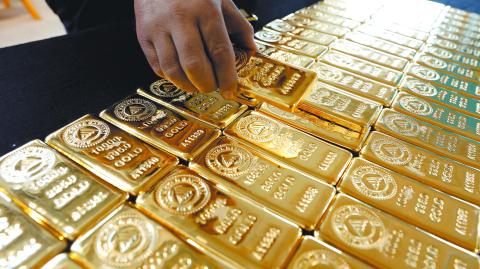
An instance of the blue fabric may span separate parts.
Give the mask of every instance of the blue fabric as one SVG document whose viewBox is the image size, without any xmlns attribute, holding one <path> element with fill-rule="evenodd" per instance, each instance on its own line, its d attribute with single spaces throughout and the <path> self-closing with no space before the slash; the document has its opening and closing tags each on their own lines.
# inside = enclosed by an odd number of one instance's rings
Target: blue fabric
<svg viewBox="0 0 480 269">
<path fill-rule="evenodd" d="M 437 2 L 452 6 L 453 7 L 469 11 L 471 12 L 480 13 L 480 0 L 435 0 L 435 2 Z"/>
</svg>

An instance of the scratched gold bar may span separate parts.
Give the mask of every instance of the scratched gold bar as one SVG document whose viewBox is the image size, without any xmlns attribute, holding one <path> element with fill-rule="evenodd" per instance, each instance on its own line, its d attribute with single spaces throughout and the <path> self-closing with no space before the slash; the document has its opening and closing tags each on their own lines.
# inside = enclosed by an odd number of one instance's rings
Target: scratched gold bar
<svg viewBox="0 0 480 269">
<path fill-rule="evenodd" d="M 416 50 L 419 50 L 425 43 L 420 40 L 413 38 L 397 33 L 372 25 L 365 24 L 356 29 L 356 30 L 374 37 L 386 40 L 387 41 Z"/>
<path fill-rule="evenodd" d="M 204 124 L 197 120 L 187 115 L 177 113 L 166 107 L 138 95 L 132 95 L 108 108 L 100 113 L 100 117 L 122 129 L 156 147 L 172 153 L 181 158 L 186 160 L 190 160 L 204 148 L 209 143 L 215 139 L 220 135 L 220 131 Z"/>
<path fill-rule="evenodd" d="M 256 32 L 253 36 L 258 40 L 264 42 L 273 46 L 277 46 L 284 49 L 313 58 L 317 58 L 318 57 L 327 50 L 327 47 L 312 42 L 296 36 L 284 34 L 273 30 L 264 29 Z"/>
<path fill-rule="evenodd" d="M 192 169 L 215 184 L 224 185 L 229 189 L 240 193 L 261 204 L 281 216 L 293 222 L 304 229 L 312 231 L 318 224 L 329 203 L 335 194 L 335 188 L 327 183 L 319 181 L 283 166 L 277 164 L 267 156 L 242 144 L 225 137 L 221 137 L 215 141 L 201 154 L 189 164 Z"/>
<path fill-rule="evenodd" d="M 473 57 L 480 57 L 480 48 L 475 47 L 466 45 L 464 44 L 458 44 L 452 41 L 436 37 L 434 38 L 430 38 L 427 43 L 437 46 L 454 52 L 464 54 Z"/>
<path fill-rule="evenodd" d="M 187 238 L 212 256 L 224 261 L 233 267 L 242 268 L 278 268 L 285 265 L 288 258 L 301 237 L 301 231 L 298 226 L 278 216 L 258 203 L 242 195 L 219 184 L 215 184 L 204 179 L 194 172 L 184 167 L 180 166 L 169 175 L 158 183 L 154 189 L 146 194 L 142 194 L 137 200 L 137 207 L 164 225 L 172 229 L 183 238 Z"/>
<path fill-rule="evenodd" d="M 360 44 L 366 46 L 400 57 L 410 60 L 413 60 L 416 54 L 416 50 L 396 44 L 382 39 L 359 32 L 351 32 L 346 34 L 345 38 L 349 40 Z"/>
<path fill-rule="evenodd" d="M 353 29 L 361 25 L 361 22 L 349 19 L 339 16 L 331 14 L 325 13 L 321 11 L 315 10 L 316 9 L 303 8 L 303 9 L 296 11 L 295 14 L 323 22 L 325 22 L 333 24 L 351 29 Z"/>
<path fill-rule="evenodd" d="M 480 189 L 476 183 L 480 177 L 480 170 L 474 168 L 447 158 L 443 154 L 439 155 L 432 152 L 384 134 L 379 132 L 372 132 L 366 142 L 360 154 L 364 158 L 380 165 L 433 187 L 444 192 L 480 206 Z"/>
<path fill-rule="evenodd" d="M 129 205 L 122 205 L 100 222 L 92 229 L 75 241 L 71 247 L 72 257 L 87 268 L 109 269 L 120 268 L 188 268 L 224 268 L 234 268 L 219 260 L 215 260 L 184 242 L 171 232 Z"/>
<path fill-rule="evenodd" d="M 249 57 L 244 50 L 235 49 L 235 53 L 237 64 L 237 70 L 239 86 L 239 91 L 252 98 L 269 103 L 288 111 L 295 110 L 302 97 L 310 91 L 316 82 L 316 73 L 310 70 L 298 68 L 267 57 L 259 53 Z"/>
<path fill-rule="evenodd" d="M 190 93 L 178 88 L 172 83 L 165 79 L 160 79 L 151 84 L 148 89 L 137 89 L 138 94 L 179 112 L 180 113 L 186 114 L 215 127 L 219 128 L 223 128 L 232 122 L 237 117 L 245 111 L 248 107 L 237 102 L 224 99 L 218 91 L 207 93 L 200 93 L 198 92 Z"/>
<path fill-rule="evenodd" d="M 311 29 L 298 26 L 291 24 L 287 21 L 277 19 L 269 23 L 264 27 L 281 33 L 286 35 L 290 35 L 298 38 L 325 46 L 329 46 L 332 42 L 336 40 L 336 36 L 327 34 Z"/>
<path fill-rule="evenodd" d="M 388 107 L 392 103 L 397 91 L 395 88 L 367 78 L 320 62 L 315 62 L 309 69 L 316 72 L 319 80 L 357 95 L 370 99 Z"/>
<path fill-rule="evenodd" d="M 447 60 L 453 62 L 457 64 L 463 65 L 467 67 L 476 69 L 480 69 L 480 61 L 478 58 L 464 55 L 463 54 L 455 53 L 436 46 L 426 45 L 423 50 L 425 54 L 426 53 L 442 59 Z"/>
<path fill-rule="evenodd" d="M 470 138 L 477 141 L 480 141 L 480 119 L 472 117 L 432 102 L 425 101 L 425 100 L 409 94 L 402 92 L 397 95 L 397 96 L 392 106 L 392 108 L 399 112 L 409 115 L 423 121 L 425 121 L 445 129 Z"/>
<path fill-rule="evenodd" d="M 299 106 L 299 108 L 353 130 L 359 132 L 363 132 L 367 131 L 377 118 L 382 109 L 381 105 L 368 99 L 351 94 L 322 83 L 317 83 L 315 88 L 307 95 L 303 99 Z"/>
<path fill-rule="evenodd" d="M 352 130 L 307 112 L 301 110 L 292 113 L 281 110 L 267 103 L 262 103 L 256 110 L 287 124 L 319 138 L 354 151 L 358 152 L 363 144 L 368 135 L 368 131 L 363 133 L 356 132 Z"/>
<path fill-rule="evenodd" d="M 294 168 L 309 175 L 333 184 L 337 182 L 352 156 L 350 152 L 320 140 L 303 132 L 255 111 L 249 111 L 227 128 L 223 132 L 230 137 L 247 143 L 250 147 L 257 148 L 264 153 L 270 154 L 275 160 L 290 167 Z"/>
<path fill-rule="evenodd" d="M 165 174 L 178 163 L 178 159 L 174 156 L 149 146 L 126 132 L 92 115 L 86 115 L 66 126 L 47 137 L 46 141 L 49 145 L 109 183 L 126 192 L 138 195 L 138 193 L 147 189 L 156 181 Z"/>
<path fill-rule="evenodd" d="M 339 194 L 329 210 L 320 227 L 320 237 L 327 242 L 377 267 L 384 268 L 389 268 L 393 266 L 397 268 L 417 268 L 424 265 L 433 268 L 463 268 L 474 269 L 480 266 L 479 257 L 474 254 L 449 243 L 399 219 L 343 194 Z"/>
<path fill-rule="evenodd" d="M 347 194 L 416 226 L 453 243 L 478 253 L 480 241 L 479 232 L 480 208 L 434 189 L 424 184 L 360 158 L 355 158 L 342 177 L 341 182 L 336 188 L 341 192 Z"/>
<path fill-rule="evenodd" d="M 370 269 L 371 267 L 363 262 L 343 252 L 312 236 L 303 237 L 300 245 L 291 260 L 287 268 L 290 269 L 319 268 L 345 268 Z"/>
<path fill-rule="evenodd" d="M 256 45 L 258 53 L 278 61 L 282 62 L 302 68 L 307 68 L 314 63 L 315 59 L 307 56 L 301 55 L 296 54 L 274 46 L 269 45 L 265 43 L 255 40 Z"/>
<path fill-rule="evenodd" d="M 46 264 L 42 267 L 40 268 L 43 269 L 81 269 L 85 268 L 83 267 L 71 259 L 70 255 L 66 253 L 61 253 L 56 256 L 52 259 Z"/>
<path fill-rule="evenodd" d="M 406 67 L 408 63 L 406 59 L 385 53 L 379 51 L 344 39 L 340 39 L 331 44 L 330 48 L 341 52 L 347 54 L 381 65 L 400 71 L 403 71 Z"/>
<path fill-rule="evenodd" d="M 289 23 L 299 27 L 303 27 L 314 30 L 331 35 L 338 37 L 342 37 L 351 30 L 346 27 L 339 26 L 335 24 L 330 24 L 332 23 L 318 21 L 313 19 L 295 14 L 290 14 L 282 19 Z"/>
<path fill-rule="evenodd" d="M 401 90 L 408 93 L 438 104 L 473 117 L 480 118 L 480 99 L 476 99 L 465 95 L 436 86 L 428 82 L 410 76 L 406 76 L 402 84 Z"/>
<path fill-rule="evenodd" d="M 470 80 L 477 83 L 480 83 L 480 71 L 471 69 L 472 68 L 467 67 L 429 55 L 423 54 L 419 56 L 416 62 L 424 66 L 435 69 L 439 71 L 452 74 L 465 79 Z"/>
<path fill-rule="evenodd" d="M 358 74 L 383 83 L 387 84 L 391 86 L 398 86 L 400 82 L 402 77 L 402 73 L 398 71 L 391 69 L 348 55 L 339 52 L 333 51 L 329 51 L 323 55 L 320 60 L 325 63 L 335 66 L 341 69 Z"/>
<path fill-rule="evenodd" d="M 126 196 L 106 185 L 102 184 L 100 180 L 90 173 L 75 164 L 39 140 L 33 140 L 0 158 L 0 188 L 31 215 L 57 232 L 68 239 L 73 239 L 85 231 L 94 223 L 110 212 L 112 208 L 125 200 Z"/>
<path fill-rule="evenodd" d="M 66 248 L 66 242 L 58 239 L 31 219 L 18 209 L 8 197 L 0 195 L 0 211 L 1 229 L 0 234 L 1 238 L 0 259 L 0 266 L 3 268 L 31 268 L 38 267 L 42 265 L 54 256 Z"/>
</svg>

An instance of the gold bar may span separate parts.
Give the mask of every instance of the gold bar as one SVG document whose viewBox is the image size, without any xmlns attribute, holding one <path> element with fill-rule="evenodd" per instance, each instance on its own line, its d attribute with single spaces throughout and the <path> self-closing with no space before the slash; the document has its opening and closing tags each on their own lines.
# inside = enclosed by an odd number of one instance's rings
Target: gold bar
<svg viewBox="0 0 480 269">
<path fill-rule="evenodd" d="M 62 253 L 58 255 L 57 255 L 41 268 L 42 269 L 82 269 L 85 268 L 81 266 L 77 263 L 73 261 L 67 253 Z"/>
<path fill-rule="evenodd" d="M 256 45 L 258 53 L 275 60 L 282 62 L 302 68 L 307 68 L 316 60 L 307 56 L 301 55 L 296 54 L 268 44 L 255 40 Z"/>
<path fill-rule="evenodd" d="M 316 72 L 320 81 L 327 83 L 338 88 L 340 88 L 349 92 L 375 101 L 385 106 L 390 106 L 396 94 L 397 90 L 393 87 L 381 83 L 343 70 L 320 62 L 315 62 L 309 69 Z"/>
<path fill-rule="evenodd" d="M 270 103 L 287 111 L 291 111 L 295 110 L 302 97 L 309 92 L 316 82 L 316 73 L 306 69 L 301 69 L 269 58 L 259 53 L 249 57 L 244 50 L 235 49 L 237 64 L 239 86 L 239 90 L 248 96 L 260 101 Z"/>
<path fill-rule="evenodd" d="M 479 37 L 475 38 L 471 38 L 463 34 L 458 34 L 446 31 L 442 29 L 441 30 L 437 30 L 434 34 L 441 39 L 443 39 L 451 41 L 458 44 L 461 44 L 474 47 L 480 47 L 480 42 Z"/>
<path fill-rule="evenodd" d="M 144 89 L 138 89 L 137 93 L 170 109 L 175 110 L 180 113 L 185 114 L 217 128 L 223 128 L 229 124 L 237 117 L 243 113 L 248 107 L 231 100 L 224 99 L 218 91 L 207 93 L 202 93 L 198 92 L 190 93 L 178 88 L 172 83 L 165 79 L 160 79 L 151 84 L 148 90 Z"/>
<path fill-rule="evenodd" d="M 269 23 L 265 27 L 268 29 L 279 32 L 283 34 L 288 35 L 324 46 L 329 46 L 332 42 L 336 40 L 335 36 L 323 33 L 315 30 L 297 26 L 286 21 L 277 19 Z"/>
<path fill-rule="evenodd" d="M 477 141 L 480 141 L 480 119 L 475 118 L 442 106 L 431 102 L 426 101 L 415 96 L 402 92 L 397 95 L 397 96 L 392 106 L 392 108 L 399 112 L 412 116 L 420 120 L 425 121 L 445 129 L 470 138 Z"/>
<path fill-rule="evenodd" d="M 388 31 L 396 33 L 401 35 L 419 40 L 424 42 L 428 39 L 429 35 L 429 33 L 414 29 L 413 29 L 409 27 L 398 24 L 394 22 L 390 22 L 376 23 L 376 21 L 371 21 L 369 25 L 370 26 L 377 27 L 381 27 Z"/>
<path fill-rule="evenodd" d="M 234 267 L 241 268 L 279 268 L 286 264 L 288 258 L 301 237 L 301 231 L 298 226 L 281 218 L 254 201 L 219 184 L 215 184 L 204 179 L 185 167 L 179 166 L 168 176 L 161 181 L 150 193 L 140 195 L 137 201 L 137 206 L 149 215 L 164 225 L 176 231 L 179 235 L 200 246 L 204 251 Z"/>
<path fill-rule="evenodd" d="M 224 186 L 230 190 L 240 193 L 261 204 L 268 209 L 300 226 L 301 228 L 312 231 L 318 224 L 329 203 L 335 194 L 335 188 L 328 184 L 317 180 L 278 164 L 268 156 L 237 142 L 225 137 L 221 137 L 215 141 L 201 154 L 190 163 L 190 167 L 199 174 L 213 183 Z"/>
<path fill-rule="evenodd" d="M 110 212 L 112 208 L 119 204 L 126 199 L 125 195 L 104 184 L 95 176 L 72 162 L 39 140 L 33 140 L 0 158 L 0 188 L 31 215 L 68 239 L 73 239 L 85 231 L 93 224 Z"/>
<path fill-rule="evenodd" d="M 307 95 L 303 99 L 299 106 L 299 108 L 353 130 L 359 132 L 363 132 L 367 131 L 377 118 L 382 109 L 381 105 L 368 99 L 350 94 L 341 90 L 322 83 L 317 83 L 316 87 Z"/>
<path fill-rule="evenodd" d="M 327 182 L 333 184 L 337 182 L 352 157 L 351 153 L 307 134 L 255 111 L 249 111 L 227 128 L 224 133 L 233 138 L 247 143 L 250 147 L 257 148 L 264 153 L 270 154 L 277 161 L 319 179 L 325 180 Z"/>
<path fill-rule="evenodd" d="M 427 67 L 431 68 L 454 75 L 458 76 L 465 79 L 470 80 L 477 83 L 480 83 L 480 71 L 469 68 L 458 64 L 443 60 L 443 59 L 435 57 L 430 55 L 422 54 L 417 60 L 416 62 Z"/>
<path fill-rule="evenodd" d="M 177 113 L 163 106 L 138 95 L 132 95 L 108 108 L 100 113 L 100 117 L 135 136 L 156 147 L 172 153 L 181 158 L 186 160 L 190 160 L 201 151 L 212 141 L 220 135 L 220 131 L 204 124 L 190 116 Z"/>
<path fill-rule="evenodd" d="M 304 55 L 309 57 L 316 58 L 318 57 L 327 50 L 327 47 L 299 38 L 295 36 L 283 34 L 276 31 L 266 29 L 258 31 L 253 36 L 258 40 L 264 42 L 273 46 L 277 46 L 284 49 L 291 51 L 295 53 Z"/>
<path fill-rule="evenodd" d="M 437 28 L 440 29 L 434 34 L 440 35 L 444 35 L 443 39 L 444 38 L 448 39 L 448 35 L 452 34 L 465 37 L 471 38 L 476 40 L 480 39 L 480 32 L 476 31 L 473 30 L 475 29 L 465 29 L 461 27 L 456 26 L 444 23 L 440 23 Z"/>
<path fill-rule="evenodd" d="M 475 99 L 457 92 L 448 90 L 444 88 L 438 87 L 428 82 L 410 76 L 406 76 L 402 84 L 401 90 L 410 94 L 415 95 L 428 101 L 430 101 L 468 115 L 474 117 L 480 118 L 480 99 Z"/>
<path fill-rule="evenodd" d="M 474 269 L 480 266 L 479 257 L 447 242 L 431 235 L 390 215 L 343 194 L 339 194 L 329 210 L 320 228 L 320 237 L 329 243 L 377 267 L 384 268 L 389 268 L 393 266 L 399 268 L 421 268 L 425 266 L 429 268 L 465 268 Z"/>
<path fill-rule="evenodd" d="M 329 14 L 342 17 L 348 19 L 355 21 L 362 22 L 369 18 L 370 13 L 363 11 L 365 12 L 358 12 L 358 10 L 343 10 L 336 7 L 331 6 L 323 4 L 324 3 L 321 3 L 314 5 L 304 8 L 305 9 L 311 9 L 325 14 Z"/>
<path fill-rule="evenodd" d="M 372 267 L 363 262 L 343 252 L 312 236 L 303 237 L 300 245 L 291 260 L 287 268 L 292 269 L 319 268 L 332 268 L 347 269 L 351 268 L 362 269 L 368 269 Z"/>
<path fill-rule="evenodd" d="M 360 44 L 366 46 L 391 54 L 410 60 L 413 60 L 415 55 L 416 55 L 416 51 L 410 48 L 406 47 L 375 37 L 359 32 L 351 32 L 346 34 L 345 38 L 349 40 Z"/>
<path fill-rule="evenodd" d="M 365 24 L 356 29 L 356 30 L 377 38 L 383 39 L 390 42 L 395 43 L 402 46 L 408 47 L 415 50 L 419 50 L 425 43 L 420 40 L 396 33 L 392 31 L 385 29 L 379 28 L 381 27 Z"/>
<path fill-rule="evenodd" d="M 462 21 L 446 18 L 444 18 L 442 22 L 442 24 L 445 24 L 457 27 L 462 29 L 465 30 L 476 32 L 478 32 L 478 25 L 473 24 L 468 22 Z"/>
<path fill-rule="evenodd" d="M 290 14 L 282 19 L 296 26 L 303 27 L 321 32 L 338 37 L 342 37 L 343 36 L 350 31 L 349 28 L 340 26 L 326 22 L 323 22 L 295 14 Z"/>
<path fill-rule="evenodd" d="M 222 268 L 234 268 L 225 263 L 210 257 L 181 240 L 171 232 L 135 209 L 127 205 L 122 205 L 100 222 L 92 229 L 78 239 L 71 245 L 72 257 L 87 268 L 105 269 L 124 268 L 188 268 Z"/>
<path fill-rule="evenodd" d="M 459 53 L 471 56 L 472 57 L 480 57 L 480 49 L 478 48 L 462 44 L 458 44 L 449 40 L 436 37 L 437 38 L 430 38 L 428 42 L 433 45 L 452 51 L 456 53 Z"/>
<path fill-rule="evenodd" d="M 353 29 L 361 25 L 361 22 L 356 21 L 339 16 L 326 13 L 314 9 L 304 8 L 303 9 L 296 11 L 295 14 L 316 20 L 333 24 L 351 29 Z"/>
<path fill-rule="evenodd" d="M 316 137 L 357 152 L 359 151 L 368 134 L 368 131 L 361 133 L 348 129 L 333 122 L 324 119 L 302 110 L 292 113 L 281 110 L 267 103 L 262 103 L 256 110 L 267 115 Z"/>
<path fill-rule="evenodd" d="M 46 230 L 32 220 L 19 210 L 8 197 L 0 195 L 0 208 L 1 230 L 0 235 L 2 239 L 0 251 L 0 264 L 2 268 L 29 268 L 38 267 L 42 265 L 54 256 L 66 248 L 66 242 L 59 240 Z"/>
<path fill-rule="evenodd" d="M 320 60 L 325 63 L 332 65 L 344 70 L 355 73 L 386 84 L 393 86 L 398 86 L 400 82 L 402 77 L 402 73 L 395 70 L 391 69 L 351 56 L 339 52 L 333 51 L 329 51 L 324 54 Z"/>
<path fill-rule="evenodd" d="M 341 182 L 336 188 L 341 192 L 347 194 L 375 207 L 406 221 L 453 243 L 475 252 L 479 251 L 480 237 L 479 229 L 480 211 L 479 207 L 457 199 L 424 184 L 360 158 L 355 158 L 342 177 Z M 389 149 L 385 145 L 382 149 Z"/>
<path fill-rule="evenodd" d="M 464 55 L 457 53 L 453 53 L 449 51 L 439 47 L 428 45 L 424 47 L 423 51 L 426 53 L 445 60 L 451 61 L 455 63 L 463 65 L 467 67 L 476 69 L 480 69 L 480 61 L 478 58 Z"/>
<path fill-rule="evenodd" d="M 141 141 L 118 128 L 92 115 L 85 115 L 79 119 L 51 134 L 46 138 L 46 142 L 52 147 L 68 157 L 88 170 L 123 191 L 138 195 L 138 193 L 146 190 L 155 182 L 164 175 L 178 163 L 178 159 L 170 154 L 163 152 L 145 144 Z"/>
<path fill-rule="evenodd" d="M 334 42 L 330 47 L 330 48 L 341 52 L 347 54 L 387 67 L 393 69 L 400 71 L 404 70 L 409 62 L 405 59 L 378 51 L 369 47 L 364 46 L 344 39 L 341 39 Z"/>
<path fill-rule="evenodd" d="M 447 158 L 442 155 L 438 155 L 434 153 L 379 132 L 372 132 L 366 142 L 360 154 L 364 158 L 383 166 L 396 172 L 409 177 L 464 200 L 480 206 L 480 188 L 477 183 L 480 176 L 480 170 L 471 167 L 454 161 Z"/>
</svg>

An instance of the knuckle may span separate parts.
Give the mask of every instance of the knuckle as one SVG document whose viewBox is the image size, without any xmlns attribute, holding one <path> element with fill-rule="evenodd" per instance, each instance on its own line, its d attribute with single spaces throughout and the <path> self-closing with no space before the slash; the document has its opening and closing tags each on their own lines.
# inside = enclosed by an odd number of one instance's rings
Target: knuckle
<svg viewBox="0 0 480 269">
<path fill-rule="evenodd" d="M 204 67 L 203 66 L 201 59 L 199 57 L 195 57 L 189 56 L 191 57 L 186 57 L 182 62 L 182 67 L 183 65 L 186 70 L 191 70 L 196 71 L 194 70 L 199 70 Z"/>
<path fill-rule="evenodd" d="M 169 64 L 162 68 L 162 70 L 165 75 L 170 78 L 177 79 L 180 77 L 181 77 L 181 73 L 182 71 L 179 65 L 175 64 Z"/>
<path fill-rule="evenodd" d="M 216 59 L 220 59 L 224 60 L 229 58 L 233 55 L 232 48 L 231 46 L 227 44 L 222 44 L 224 45 L 218 45 L 214 46 L 209 50 L 210 52 L 211 57 L 212 57 Z"/>
</svg>

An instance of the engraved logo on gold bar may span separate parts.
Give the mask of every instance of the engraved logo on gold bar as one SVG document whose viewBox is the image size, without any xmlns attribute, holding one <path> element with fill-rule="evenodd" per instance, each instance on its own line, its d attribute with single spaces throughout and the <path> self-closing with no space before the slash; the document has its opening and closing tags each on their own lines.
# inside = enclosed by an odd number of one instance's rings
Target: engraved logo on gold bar
<svg viewBox="0 0 480 269">
<path fill-rule="evenodd" d="M 124 100 L 124 101 L 120 103 L 115 107 L 114 112 L 115 116 L 120 119 L 126 121 L 141 121 L 146 119 L 154 115 L 157 110 L 155 105 L 151 102 L 144 99 L 134 98 Z"/>
<path fill-rule="evenodd" d="M 381 139 L 377 139 L 372 142 L 371 147 L 373 153 L 379 158 L 390 163 L 397 165 L 405 165 L 411 160 L 412 156 L 408 148 L 404 145 L 392 139 L 383 138 Z"/>
<path fill-rule="evenodd" d="M 249 116 L 241 118 L 236 125 L 236 129 L 241 136 L 252 140 L 256 142 L 267 142 L 272 140 L 278 135 L 280 127 L 274 122 L 270 121 L 265 118 L 254 115 L 249 115 Z"/>
<path fill-rule="evenodd" d="M 106 139 L 110 133 L 110 129 L 108 125 L 100 120 L 92 119 L 87 119 L 76 123 L 67 127 L 63 133 L 63 138 L 66 143 L 70 146 L 77 148 L 86 148 L 94 146 L 100 143 Z"/>
<path fill-rule="evenodd" d="M 387 127 L 396 133 L 412 137 L 414 137 L 418 136 L 420 132 L 420 128 L 418 122 L 410 117 L 399 113 L 397 114 L 389 114 L 385 116 L 384 116 L 383 120 Z"/>
<path fill-rule="evenodd" d="M 373 166 L 363 166 L 355 168 L 352 173 L 351 177 L 353 186 L 361 193 L 364 195 L 377 200 L 386 200 L 391 198 L 396 195 L 397 189 L 397 185 L 395 179 L 385 170 L 381 168 Z"/>
<path fill-rule="evenodd" d="M 246 173 L 250 172 L 250 170 L 253 166 L 256 159 L 252 154 L 243 148 L 233 144 L 221 144 L 209 150 L 205 158 L 205 161 L 208 167 L 220 175 L 227 177 L 231 179 L 236 179 Z"/>
<path fill-rule="evenodd" d="M 303 269 L 321 267 L 333 268 L 342 269 L 350 269 L 350 267 L 346 261 L 341 257 L 337 255 L 333 252 L 319 249 L 308 251 L 303 253 L 298 257 L 293 265 L 293 269 Z"/>
</svg>

